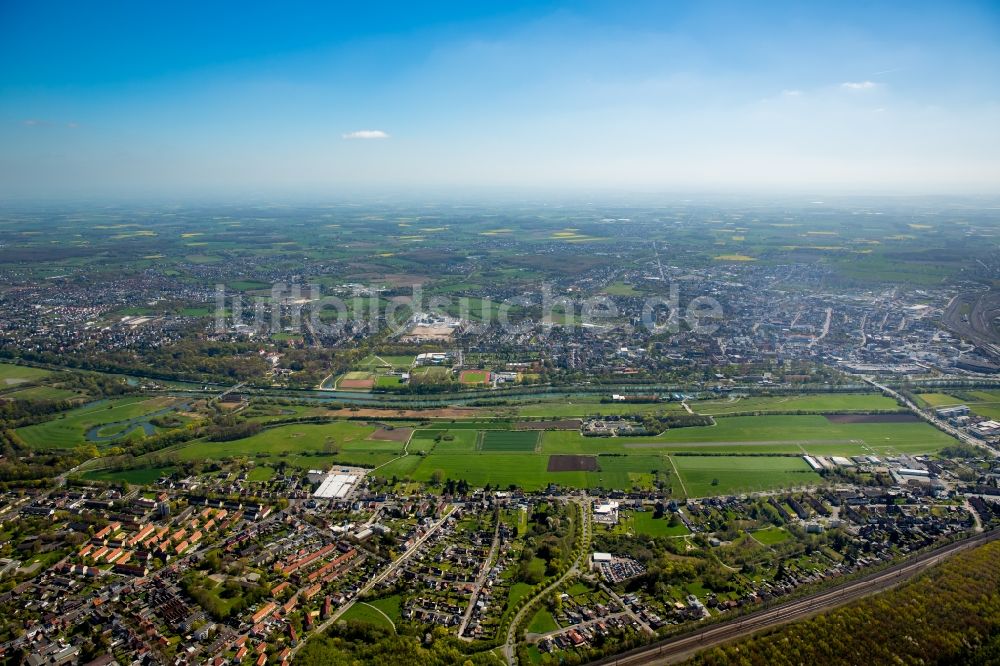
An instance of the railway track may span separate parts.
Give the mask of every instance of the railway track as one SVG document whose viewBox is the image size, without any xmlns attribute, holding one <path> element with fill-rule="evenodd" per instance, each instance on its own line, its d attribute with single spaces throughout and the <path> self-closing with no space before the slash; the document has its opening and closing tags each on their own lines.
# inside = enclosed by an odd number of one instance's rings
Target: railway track
<svg viewBox="0 0 1000 666">
<path fill-rule="evenodd" d="M 1000 538 L 1000 531 L 995 530 L 949 544 L 865 577 L 807 597 L 789 602 L 720 624 L 715 625 L 615 656 L 592 662 L 593 666 L 628 666 L 674 664 L 687 660 L 699 652 L 786 623 L 803 619 L 897 585 L 957 553 Z"/>
</svg>

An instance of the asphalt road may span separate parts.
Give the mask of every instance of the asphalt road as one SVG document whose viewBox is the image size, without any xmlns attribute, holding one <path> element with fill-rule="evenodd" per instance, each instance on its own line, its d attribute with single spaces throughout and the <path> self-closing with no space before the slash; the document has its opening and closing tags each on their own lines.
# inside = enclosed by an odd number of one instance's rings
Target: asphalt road
<svg viewBox="0 0 1000 666">
<path fill-rule="evenodd" d="M 386 568 L 372 578 L 368 583 L 363 586 L 355 596 L 337 609 L 329 618 L 308 634 L 307 638 L 298 642 L 292 649 L 290 657 L 293 657 L 306 643 L 308 639 L 322 634 L 331 626 L 359 600 L 379 583 L 403 565 L 438 529 L 442 527 L 454 511 L 456 507 L 452 505 L 440 520 L 432 525 L 415 543 L 396 560 Z"/>
<path fill-rule="evenodd" d="M 862 380 L 903 404 L 916 415 L 942 431 L 969 445 L 983 449 L 994 455 L 1000 453 L 984 441 L 978 439 L 941 419 L 937 418 L 933 409 L 926 411 L 921 410 L 918 406 L 899 392 L 894 390 L 887 386 L 879 383 L 870 377 L 864 376 Z"/>
<path fill-rule="evenodd" d="M 501 522 L 498 514 L 490 550 L 477 578 L 465 612 L 457 632 L 458 638 L 464 638 L 464 632 L 470 620 L 476 602 L 485 583 L 490 570 L 491 570 L 499 548 L 499 530 Z"/>
<path fill-rule="evenodd" d="M 515 666 L 517 662 L 516 652 L 517 634 L 517 629 L 520 623 L 525 619 L 525 615 L 530 609 L 539 610 L 532 605 L 535 599 L 550 594 L 566 581 L 580 573 L 582 563 L 589 557 L 591 534 L 591 520 L 589 510 L 589 499 L 585 496 L 581 498 L 575 498 L 571 501 L 577 501 L 580 511 L 582 535 L 582 546 L 578 557 L 562 576 L 538 593 L 524 606 L 516 613 L 509 627 L 503 648 L 505 660 L 508 666 Z"/>
</svg>

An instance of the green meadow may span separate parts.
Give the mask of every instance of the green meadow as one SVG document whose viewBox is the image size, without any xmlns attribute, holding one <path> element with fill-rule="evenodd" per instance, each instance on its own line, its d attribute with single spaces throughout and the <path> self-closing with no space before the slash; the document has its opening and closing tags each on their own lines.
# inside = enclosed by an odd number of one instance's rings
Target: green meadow
<svg viewBox="0 0 1000 666">
<path fill-rule="evenodd" d="M 153 483 L 162 476 L 171 474 L 175 469 L 172 467 L 146 467 L 133 469 L 112 471 L 110 470 L 95 470 L 86 472 L 82 475 L 83 479 L 102 481 L 122 481 L 133 484 L 140 485 L 148 485 Z"/>
<path fill-rule="evenodd" d="M 178 403 L 178 399 L 166 397 L 146 398 L 140 396 L 110 400 L 103 400 L 79 407 L 58 415 L 55 419 L 34 425 L 19 428 L 16 432 L 25 443 L 34 448 L 44 449 L 51 448 L 70 448 L 87 443 L 86 433 L 95 426 L 108 425 L 107 429 L 100 431 L 101 436 L 112 436 L 123 427 L 114 424 L 139 418 Z"/>
<path fill-rule="evenodd" d="M 340 463 L 376 467 L 378 476 L 427 482 L 435 478 L 463 479 L 473 485 L 518 486 L 527 490 L 541 490 L 551 483 L 567 488 L 640 490 L 664 487 L 675 497 L 742 493 L 818 483 L 821 477 L 810 470 L 800 456 L 914 453 L 932 453 L 952 443 L 951 438 L 923 422 L 883 423 L 836 423 L 820 415 L 771 415 L 716 418 L 716 425 L 673 429 L 653 437 L 587 438 L 575 430 L 531 431 L 509 430 L 509 422 L 450 423 L 413 431 L 408 443 L 370 439 L 377 426 L 355 421 L 288 425 L 270 428 L 246 439 L 226 442 L 195 441 L 170 453 L 183 461 L 245 457 L 273 465 L 272 458 L 303 469 Z M 554 454 L 593 456 L 597 470 L 548 471 L 549 457 Z M 664 527 L 637 513 L 632 519 L 636 533 L 656 533 Z"/>
<path fill-rule="evenodd" d="M 675 464 L 683 485 L 683 489 L 688 497 L 698 497 L 722 494 L 738 494 L 818 483 L 821 477 L 810 469 L 803 459 L 798 457 L 728 456 L 674 456 L 670 459 Z"/>
<path fill-rule="evenodd" d="M 540 448 L 547 453 L 636 452 L 654 450 L 717 453 L 814 453 L 818 455 L 856 455 L 873 450 L 890 454 L 894 452 L 931 453 L 951 444 L 953 439 L 924 422 L 900 423 L 835 423 L 820 415 L 766 415 L 718 418 L 715 426 L 675 428 L 653 437 L 587 438 L 574 431 L 544 431 Z"/>
<path fill-rule="evenodd" d="M 694 412 L 709 415 L 722 415 L 751 412 L 783 412 L 802 411 L 825 412 L 899 411 L 903 409 L 892 399 L 875 393 L 824 393 L 783 396 L 738 397 L 706 400 L 689 400 L 688 404 Z M 544 401 L 517 407 L 517 414 L 526 417 L 580 417 L 597 414 L 612 415 L 683 412 L 684 408 L 679 401 L 652 403 L 601 402 L 598 396 L 590 398 L 575 397 L 565 401 Z"/>
<path fill-rule="evenodd" d="M 371 440 L 365 439 L 375 431 L 375 426 L 354 422 L 336 422 L 327 424 L 297 424 L 270 428 L 248 438 L 225 442 L 215 442 L 199 440 L 177 450 L 173 453 L 181 460 L 223 459 L 237 457 L 258 458 L 285 458 L 287 463 L 302 468 L 336 463 L 375 466 L 396 457 L 402 449 L 402 443 Z M 311 461 L 316 456 L 329 459 Z"/>
<path fill-rule="evenodd" d="M 15 386 L 19 384 L 37 381 L 46 377 L 52 373 L 47 370 L 26 366 L 4 363 L 0 363 L 0 388 L 10 386 Z"/>
</svg>

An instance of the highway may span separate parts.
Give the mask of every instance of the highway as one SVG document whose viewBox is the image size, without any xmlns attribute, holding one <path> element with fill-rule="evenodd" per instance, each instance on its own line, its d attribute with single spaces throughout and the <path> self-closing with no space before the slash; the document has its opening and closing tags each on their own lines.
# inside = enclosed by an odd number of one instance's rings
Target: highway
<svg viewBox="0 0 1000 666">
<path fill-rule="evenodd" d="M 1000 537 L 1000 531 L 995 530 L 946 545 L 857 580 L 767 609 L 762 610 L 655 644 L 615 656 L 592 662 L 593 666 L 611 665 L 620 666 L 648 666 L 679 663 L 691 658 L 698 652 L 790 622 L 801 620 L 902 583 L 932 566 L 959 552 L 990 542 Z"/>
</svg>

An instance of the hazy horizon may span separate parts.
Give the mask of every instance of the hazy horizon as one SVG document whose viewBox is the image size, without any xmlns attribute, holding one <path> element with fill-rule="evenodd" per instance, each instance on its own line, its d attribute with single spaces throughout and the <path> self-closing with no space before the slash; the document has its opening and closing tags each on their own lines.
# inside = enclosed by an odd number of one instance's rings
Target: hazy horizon
<svg viewBox="0 0 1000 666">
<path fill-rule="evenodd" d="M 361 7 L 240 5 L 238 10 L 189 4 L 146 6 L 123 3 L 109 6 L 6 4 L 0 18 L 0 197 L 17 200 L 62 199 L 281 197 L 300 199 L 429 191 L 663 193 L 823 196 L 997 194 L 1000 186 L 1000 10 L 993 3 L 781 3 L 751 6 L 732 3 L 640 4 L 521 2 L 491 8 L 455 3 L 420 7 L 391 4 Z"/>
</svg>

